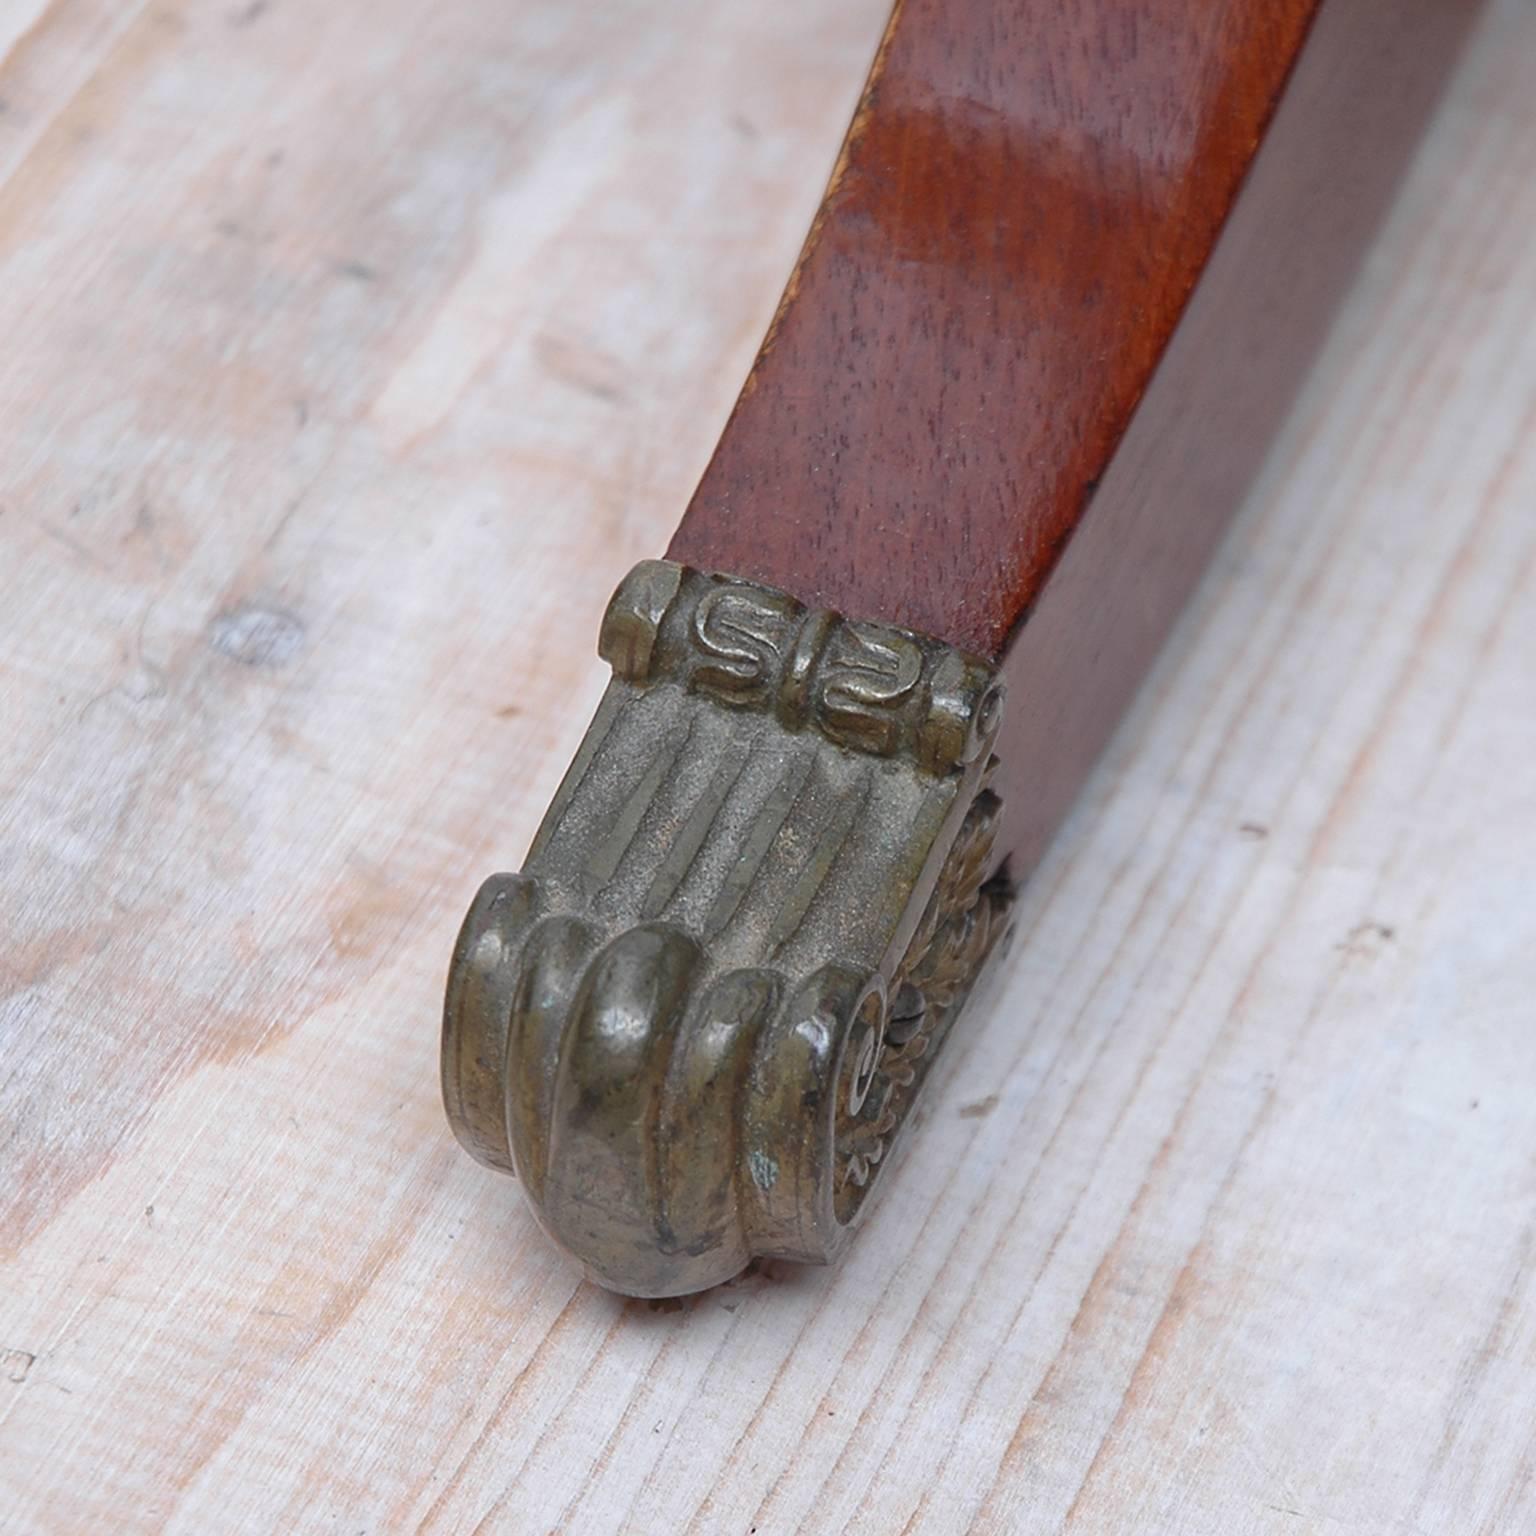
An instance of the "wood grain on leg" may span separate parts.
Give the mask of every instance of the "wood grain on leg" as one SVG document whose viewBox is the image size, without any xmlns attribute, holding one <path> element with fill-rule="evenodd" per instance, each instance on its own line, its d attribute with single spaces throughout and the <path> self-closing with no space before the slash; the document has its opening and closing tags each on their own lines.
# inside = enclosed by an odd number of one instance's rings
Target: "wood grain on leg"
<svg viewBox="0 0 1536 1536">
<path fill-rule="evenodd" d="M 1479 0 L 1300 0 L 1137 7 L 1110 0 L 1000 8 L 985 0 L 909 0 L 897 7 L 836 172 L 762 351 L 668 553 L 678 560 L 775 584 L 808 602 L 934 634 L 1004 667 L 1012 698 L 997 777 L 1007 817 L 998 848 L 1017 880 L 1039 859 L 1257 472 L 1427 120 Z"/>
</svg>

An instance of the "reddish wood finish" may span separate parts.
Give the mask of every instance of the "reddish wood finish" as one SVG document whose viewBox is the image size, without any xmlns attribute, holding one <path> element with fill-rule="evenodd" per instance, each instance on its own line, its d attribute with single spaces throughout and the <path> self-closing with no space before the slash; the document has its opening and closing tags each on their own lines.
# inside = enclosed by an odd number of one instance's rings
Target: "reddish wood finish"
<svg viewBox="0 0 1536 1536">
<path fill-rule="evenodd" d="M 1005 664 L 1012 691 L 1002 752 L 1011 819 L 1004 841 L 1018 872 L 1032 865 L 1081 783 L 1256 471 L 1431 105 L 1478 0 L 904 0 L 895 13 L 830 187 L 767 340 L 668 554 L 689 563 L 767 581 L 847 613 L 921 629 Z"/>
<path fill-rule="evenodd" d="M 1104 471 L 1210 253 L 1319 0 L 1153 0 L 908 0 L 895 14 L 830 189 L 777 321 L 672 548 L 675 555 L 721 570 L 749 549 L 754 575 L 847 612 L 904 623 L 994 659 L 1033 600 Z"/>
</svg>

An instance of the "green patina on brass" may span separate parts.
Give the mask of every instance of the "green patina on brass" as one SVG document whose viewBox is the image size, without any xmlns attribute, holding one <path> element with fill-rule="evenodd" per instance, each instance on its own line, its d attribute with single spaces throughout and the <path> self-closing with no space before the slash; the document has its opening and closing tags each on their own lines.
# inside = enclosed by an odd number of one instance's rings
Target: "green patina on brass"
<svg viewBox="0 0 1536 1536">
<path fill-rule="evenodd" d="M 609 607 L 598 648 L 615 674 L 520 874 L 490 878 L 471 907 L 452 958 L 441 1064 L 447 1113 L 460 1142 L 483 1163 L 517 1174 L 544 1229 L 602 1285 L 636 1296 L 682 1295 L 732 1277 L 755 1255 L 827 1263 L 841 1251 L 957 1012 L 1007 919 L 1008 887 L 992 870 L 999 802 L 987 783 L 1004 695 L 994 668 L 925 636 L 811 609 L 775 589 L 653 560 L 628 575 Z"/>
</svg>

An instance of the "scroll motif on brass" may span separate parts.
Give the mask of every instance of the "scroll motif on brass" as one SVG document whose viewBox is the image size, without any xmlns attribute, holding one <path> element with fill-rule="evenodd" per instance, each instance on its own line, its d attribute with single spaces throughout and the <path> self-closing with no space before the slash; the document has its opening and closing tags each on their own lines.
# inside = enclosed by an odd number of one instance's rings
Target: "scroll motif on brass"
<svg viewBox="0 0 1536 1536">
<path fill-rule="evenodd" d="M 992 866 L 999 802 L 988 784 L 1003 687 L 989 666 L 928 637 L 807 608 L 783 592 L 654 560 L 627 576 L 606 613 L 599 649 L 615 674 L 520 874 L 493 876 L 471 906 L 452 960 L 443 1032 L 443 1093 L 455 1134 L 480 1161 L 517 1174 L 543 1227 L 603 1286 L 644 1297 L 692 1292 L 731 1277 L 756 1255 L 827 1262 L 842 1249 L 960 1006 L 1007 920 L 1008 887 Z"/>
</svg>

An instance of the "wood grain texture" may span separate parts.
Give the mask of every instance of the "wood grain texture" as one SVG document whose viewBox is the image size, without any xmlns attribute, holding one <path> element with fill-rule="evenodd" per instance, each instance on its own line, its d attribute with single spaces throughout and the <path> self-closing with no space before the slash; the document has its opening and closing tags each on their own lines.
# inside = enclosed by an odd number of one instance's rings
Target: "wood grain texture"
<svg viewBox="0 0 1536 1536">
<path fill-rule="evenodd" d="M 1006 817 L 1000 840 L 1015 879 L 1027 878 L 1071 807 L 1226 530 L 1256 481 L 1425 131 L 1482 0 L 1330 0 L 1317 16 L 1210 258 L 1086 502 L 1071 500 L 1075 476 L 1058 480 L 1059 517 L 1076 518 L 1053 566 L 1028 584 L 1027 611 L 1011 632 L 1004 668 L 1013 702 L 998 743 Z"/>
<path fill-rule="evenodd" d="M 563 6 L 25 3 L 0 5 L 0 582 L 0 889 L 0 1529 L 17 1532 L 291 1530 L 834 1532 L 1524 1533 L 1536 1523 L 1536 896 L 1536 520 L 1536 105 L 1528 87 L 1536 18 L 1526 0 L 1490 0 L 1396 207 L 1234 535 L 1025 900 L 1020 941 L 843 1268 L 761 1273 L 674 1311 L 624 1304 L 574 1281 L 505 1184 L 454 1149 L 436 1095 L 440 983 L 454 927 L 480 870 L 517 863 L 600 690 L 595 621 L 617 575 L 662 543 L 704 462 L 792 259 L 883 19 L 883 5 L 615 5 L 601 28 Z"/>
<path fill-rule="evenodd" d="M 1012 701 L 998 749 L 1005 818 L 997 853 L 1016 883 L 1027 878 L 1062 821 L 1262 465 L 1413 152 L 1482 0 L 1225 0 L 1219 5 L 1088 0 L 998 6 L 991 0 L 906 0 L 897 6 L 823 204 L 738 404 L 669 549 L 673 559 L 778 585 L 811 603 L 932 633 L 1003 666 Z"/>
<path fill-rule="evenodd" d="M 1038 596 L 1101 479 L 1214 247 L 1303 45 L 1320 0 L 1235 0 L 1219 5 L 1062 0 L 903 0 L 896 7 L 830 187 L 765 345 L 669 553 L 676 559 L 761 580 L 838 611 L 918 629 L 995 661 Z"/>
</svg>

